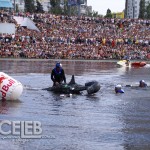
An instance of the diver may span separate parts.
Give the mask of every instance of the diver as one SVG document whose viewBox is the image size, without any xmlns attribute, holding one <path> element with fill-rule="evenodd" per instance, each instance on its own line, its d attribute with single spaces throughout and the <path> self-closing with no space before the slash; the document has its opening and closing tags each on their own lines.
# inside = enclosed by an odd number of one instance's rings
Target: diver
<svg viewBox="0 0 150 150">
<path fill-rule="evenodd" d="M 139 81 L 139 87 L 147 87 L 147 85 L 144 80 L 140 80 L 142 81 Z"/>
<path fill-rule="evenodd" d="M 119 84 L 115 86 L 115 92 L 118 93 L 124 93 L 124 89 L 123 91 L 121 84 L 120 86 Z"/>
<path fill-rule="evenodd" d="M 62 84 L 63 80 L 64 82 L 65 83 L 66 83 L 66 79 L 64 69 L 63 69 L 61 64 L 59 63 L 61 62 L 57 62 L 55 68 L 52 70 L 51 75 L 51 79 L 53 82 L 53 86 L 58 86 L 56 85 Z"/>
</svg>

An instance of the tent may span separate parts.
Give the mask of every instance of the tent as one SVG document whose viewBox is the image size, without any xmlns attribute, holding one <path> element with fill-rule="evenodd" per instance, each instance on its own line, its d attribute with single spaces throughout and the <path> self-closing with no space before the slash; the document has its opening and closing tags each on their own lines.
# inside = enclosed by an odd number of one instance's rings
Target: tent
<svg viewBox="0 0 150 150">
<path fill-rule="evenodd" d="M 0 0 L 0 8 L 13 8 L 13 6 L 11 2 L 9 1 L 11 0 Z"/>
<path fill-rule="evenodd" d="M 16 20 L 17 24 L 19 24 L 19 25 L 23 22 L 24 18 L 25 17 L 16 16 L 12 17 Z"/>
<path fill-rule="evenodd" d="M 11 23 L 0 23 L 0 33 L 3 34 L 15 34 L 15 29 L 16 31 L 15 27 L 15 24 Z"/>
<path fill-rule="evenodd" d="M 40 32 L 40 31 L 36 26 L 32 20 L 26 17 L 25 18 L 16 16 L 14 16 L 14 19 L 18 22 L 16 23 L 21 25 L 19 26 L 27 27 L 28 29 L 35 30 Z"/>
</svg>

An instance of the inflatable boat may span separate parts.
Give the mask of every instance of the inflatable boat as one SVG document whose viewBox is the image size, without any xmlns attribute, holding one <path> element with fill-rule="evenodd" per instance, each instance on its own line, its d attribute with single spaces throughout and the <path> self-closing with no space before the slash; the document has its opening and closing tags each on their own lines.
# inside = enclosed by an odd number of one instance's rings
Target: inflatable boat
<svg viewBox="0 0 150 150">
<path fill-rule="evenodd" d="M 146 62 L 145 62 L 141 61 L 143 62 L 132 62 L 131 65 L 133 67 L 144 67 L 146 64 Z"/>
<path fill-rule="evenodd" d="M 86 85 L 82 85 L 75 83 L 75 79 L 73 74 L 71 80 L 68 84 L 60 84 L 56 86 L 54 86 L 47 88 L 46 88 L 42 90 L 52 91 L 56 93 L 65 94 L 80 94 L 80 92 L 86 90 L 88 94 L 93 94 L 99 91 L 100 89 L 100 84 L 96 81 L 91 81 L 84 84 Z"/>
<path fill-rule="evenodd" d="M 119 66 L 126 67 L 144 67 L 146 64 L 147 63 L 143 61 L 135 62 L 129 62 L 128 64 L 126 60 L 121 60 L 117 62 L 118 67 Z"/>
<path fill-rule="evenodd" d="M 130 65 L 127 65 L 127 61 L 125 60 L 121 60 L 117 62 L 118 67 L 119 66 L 123 66 L 128 67 Z"/>
</svg>

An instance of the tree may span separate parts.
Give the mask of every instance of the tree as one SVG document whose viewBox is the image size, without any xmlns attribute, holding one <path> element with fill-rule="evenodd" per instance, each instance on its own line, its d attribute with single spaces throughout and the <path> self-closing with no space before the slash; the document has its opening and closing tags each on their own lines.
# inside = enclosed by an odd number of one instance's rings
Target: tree
<svg viewBox="0 0 150 150">
<path fill-rule="evenodd" d="M 17 3 L 15 8 L 16 10 L 14 11 L 19 12 L 19 8 Z"/>
<path fill-rule="evenodd" d="M 64 9 L 63 13 L 64 15 L 68 15 L 69 14 L 71 10 L 68 9 L 70 9 L 68 5 L 68 0 L 64 0 Z"/>
<path fill-rule="evenodd" d="M 58 14 L 62 14 L 62 12 L 63 12 L 61 7 L 60 6 L 60 0 L 50 0 L 51 9 L 51 13 Z"/>
<path fill-rule="evenodd" d="M 140 4 L 139 17 L 140 19 L 144 19 L 145 17 L 146 10 L 145 9 L 145 0 L 140 0 Z"/>
<path fill-rule="evenodd" d="M 25 12 L 28 12 L 33 13 L 35 10 L 34 0 L 24 0 L 25 6 Z"/>
<path fill-rule="evenodd" d="M 36 1 L 36 5 L 37 3 L 36 8 L 36 12 L 41 13 L 43 13 L 44 12 L 42 4 L 37 0 Z"/>
<path fill-rule="evenodd" d="M 150 19 L 150 4 L 149 2 L 146 8 L 146 18 L 149 19 Z"/>
<path fill-rule="evenodd" d="M 56 0 L 50 0 L 50 4 L 52 8 L 56 7 L 58 5 L 58 1 Z"/>
<path fill-rule="evenodd" d="M 92 15 L 93 17 L 97 17 L 98 16 L 98 12 L 97 11 L 93 11 Z"/>
<path fill-rule="evenodd" d="M 112 18 L 112 14 L 110 9 L 108 7 L 107 12 L 105 18 Z"/>
</svg>

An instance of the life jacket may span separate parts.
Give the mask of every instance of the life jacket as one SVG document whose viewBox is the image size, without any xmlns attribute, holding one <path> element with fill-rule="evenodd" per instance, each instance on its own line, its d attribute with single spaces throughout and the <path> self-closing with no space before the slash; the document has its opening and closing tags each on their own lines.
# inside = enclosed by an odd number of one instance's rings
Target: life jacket
<svg viewBox="0 0 150 150">
<path fill-rule="evenodd" d="M 61 67 L 59 71 L 58 72 L 56 68 L 54 68 L 54 71 L 56 75 L 60 75 L 62 73 L 62 69 Z"/>
</svg>

